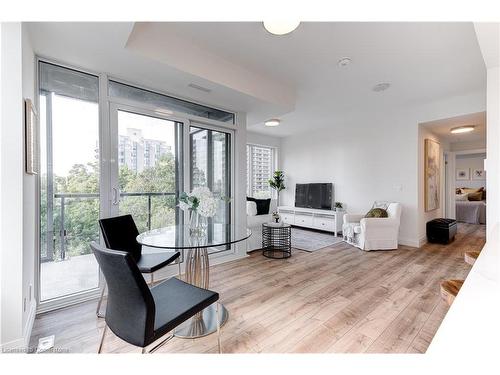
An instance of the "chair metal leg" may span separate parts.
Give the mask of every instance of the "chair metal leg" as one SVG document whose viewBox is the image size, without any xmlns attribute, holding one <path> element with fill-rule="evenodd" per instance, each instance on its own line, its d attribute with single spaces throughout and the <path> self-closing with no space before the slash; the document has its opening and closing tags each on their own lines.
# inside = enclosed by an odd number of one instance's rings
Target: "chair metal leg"
<svg viewBox="0 0 500 375">
<path fill-rule="evenodd" d="M 181 275 L 182 271 L 181 273 L 181 263 L 179 259 L 178 264 L 178 279 L 181 280 L 182 280 Z"/>
<path fill-rule="evenodd" d="M 107 284 L 105 281 L 101 292 L 100 298 L 98 302 L 96 312 L 96 316 L 99 318 L 104 318 L 104 313 L 103 315 L 100 311 L 104 295 L 107 285 Z"/>
<path fill-rule="evenodd" d="M 151 350 L 148 351 L 146 347 L 142 348 L 142 354 L 149 354 L 153 353 L 165 344 L 175 336 L 172 334 L 169 336 L 151 349 Z"/>
<path fill-rule="evenodd" d="M 150 284 L 153 285 L 154 281 L 154 277 L 152 272 L 151 275 Z"/>
<path fill-rule="evenodd" d="M 101 353 L 104 340 L 107 329 L 107 324 L 105 324 L 104 327 L 101 338 L 100 343 L 98 349 L 98 354 L 100 354 Z"/>
<path fill-rule="evenodd" d="M 220 325 L 219 308 L 219 304 L 220 303 L 216 302 L 216 306 L 217 324 L 217 332 L 218 348 L 219 354 L 222 354 L 221 342 L 220 331 Z"/>
</svg>

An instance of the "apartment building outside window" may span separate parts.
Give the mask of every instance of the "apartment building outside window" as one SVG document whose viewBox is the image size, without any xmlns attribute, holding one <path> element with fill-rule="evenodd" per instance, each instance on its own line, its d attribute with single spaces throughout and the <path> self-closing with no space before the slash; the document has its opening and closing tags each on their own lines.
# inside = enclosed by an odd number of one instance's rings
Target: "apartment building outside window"
<svg viewBox="0 0 500 375">
<path fill-rule="evenodd" d="M 276 150 L 271 147 L 248 144 L 247 147 L 247 195 L 256 198 L 269 198 L 273 196 L 273 192 L 269 185 L 268 180 L 271 179 L 273 174 L 276 169 Z"/>
</svg>

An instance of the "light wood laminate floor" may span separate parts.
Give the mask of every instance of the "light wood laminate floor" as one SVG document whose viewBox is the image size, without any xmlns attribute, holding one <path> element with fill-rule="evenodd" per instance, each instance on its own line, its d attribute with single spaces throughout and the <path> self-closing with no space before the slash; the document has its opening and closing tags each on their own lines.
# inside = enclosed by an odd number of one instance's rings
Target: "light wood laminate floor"
<svg viewBox="0 0 500 375">
<path fill-rule="evenodd" d="M 218 291 L 230 314 L 228 322 L 222 328 L 222 345 L 224 353 L 305 353 L 328 352 L 337 353 L 382 352 L 399 353 L 424 353 L 449 308 L 440 296 L 440 282 L 445 279 L 464 279 L 471 268 L 464 261 L 464 252 L 481 250 L 485 240 L 485 226 L 459 224 L 459 231 L 454 242 L 448 246 L 428 244 L 419 249 L 401 246 L 398 250 L 365 252 L 343 243 L 311 253 L 295 250 L 291 258 L 284 260 L 267 259 L 257 252 L 244 259 L 211 267 L 211 289 Z M 90 302 L 37 316 L 32 333 L 31 344 L 36 346 L 39 337 L 56 334 L 55 347 L 73 353 L 96 352 L 104 321 L 95 317 L 96 302 Z M 217 335 L 213 334 L 203 338 L 195 339 L 174 338 L 156 353 L 217 353 Z M 140 349 L 127 344 L 108 331 L 103 348 L 103 352 L 140 352 Z"/>
</svg>

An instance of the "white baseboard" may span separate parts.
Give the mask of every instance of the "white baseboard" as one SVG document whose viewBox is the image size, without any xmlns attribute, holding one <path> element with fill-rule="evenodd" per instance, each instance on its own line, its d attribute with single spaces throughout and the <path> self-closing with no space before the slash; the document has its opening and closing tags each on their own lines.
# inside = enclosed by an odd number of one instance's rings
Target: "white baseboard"
<svg viewBox="0 0 500 375">
<path fill-rule="evenodd" d="M 16 339 L 6 343 L 0 344 L 0 352 L 9 353 L 25 353 L 29 346 L 30 338 L 36 315 L 36 302 L 32 301 L 30 305 L 27 319 L 23 329 L 22 337 Z"/>
<path fill-rule="evenodd" d="M 398 243 L 400 245 L 417 248 L 421 247 L 420 242 L 419 240 L 415 239 L 411 239 L 399 238 Z"/>
<path fill-rule="evenodd" d="M 427 239 L 427 237 L 426 236 L 422 236 L 424 237 L 420 238 L 419 242 L 419 246 L 417 247 L 422 247 L 424 245 L 428 242 Z"/>
</svg>

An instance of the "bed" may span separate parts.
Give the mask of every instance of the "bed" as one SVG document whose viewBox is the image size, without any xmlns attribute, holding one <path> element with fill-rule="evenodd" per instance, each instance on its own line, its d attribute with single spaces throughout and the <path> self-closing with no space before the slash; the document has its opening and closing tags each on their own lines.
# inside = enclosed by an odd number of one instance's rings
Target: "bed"
<svg viewBox="0 0 500 375">
<path fill-rule="evenodd" d="M 456 221 L 473 224 L 486 224 L 486 200 L 482 200 L 480 201 L 456 201 Z"/>
</svg>

